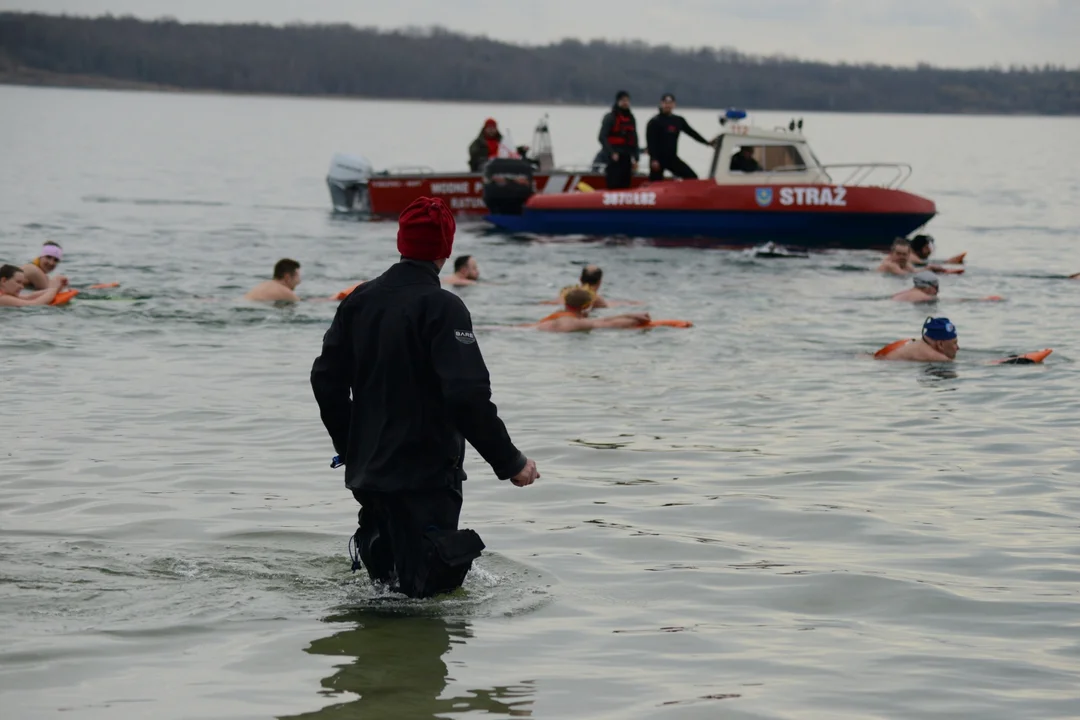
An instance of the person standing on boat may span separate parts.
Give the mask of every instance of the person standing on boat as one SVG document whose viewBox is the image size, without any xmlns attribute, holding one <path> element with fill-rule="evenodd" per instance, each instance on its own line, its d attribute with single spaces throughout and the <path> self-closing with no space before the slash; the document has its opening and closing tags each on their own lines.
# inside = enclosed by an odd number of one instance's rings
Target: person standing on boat
<svg viewBox="0 0 1080 720">
<path fill-rule="evenodd" d="M 629 93 L 625 91 L 619 91 L 612 109 L 603 119 L 599 136 L 599 140 L 603 148 L 602 152 L 606 160 L 606 189 L 623 189 L 631 187 L 633 175 L 636 171 L 640 154 L 640 150 L 635 118 L 630 109 L 631 101 Z"/>
<path fill-rule="evenodd" d="M 489 159 L 499 156 L 503 138 L 498 128 L 495 118 L 487 118 L 480 133 L 469 147 L 469 166 L 471 172 L 480 172 L 483 166 Z"/>
<path fill-rule="evenodd" d="M 676 177 L 683 179 L 697 179 L 698 177 L 691 167 L 678 157 L 677 150 L 679 135 L 683 132 L 700 143 L 715 147 L 716 141 L 707 140 L 691 127 L 683 117 L 674 114 L 676 103 L 674 95 L 666 92 L 662 97 L 658 114 L 648 121 L 646 132 L 647 150 L 650 157 L 650 182 L 663 180 L 665 170 L 669 171 Z"/>
<path fill-rule="evenodd" d="M 458 528 L 462 500 L 463 465 L 466 439 L 501 478 L 523 488 L 540 477 L 535 463 L 516 449 L 491 399 L 490 377 L 473 330 L 470 314 L 460 297 L 440 287 L 438 273 L 451 255 L 456 225 L 448 206 L 437 198 L 419 197 L 400 214 L 397 244 L 401 259 L 379 277 L 360 286 L 342 302 L 323 340 L 322 351 L 311 370 L 311 385 L 334 449 L 345 466 L 345 483 L 360 504 L 359 527 L 350 543 L 354 571 L 364 567 L 373 581 L 393 584 L 408 597 L 426 597 L 458 589 L 484 545 L 476 531 Z"/>
</svg>

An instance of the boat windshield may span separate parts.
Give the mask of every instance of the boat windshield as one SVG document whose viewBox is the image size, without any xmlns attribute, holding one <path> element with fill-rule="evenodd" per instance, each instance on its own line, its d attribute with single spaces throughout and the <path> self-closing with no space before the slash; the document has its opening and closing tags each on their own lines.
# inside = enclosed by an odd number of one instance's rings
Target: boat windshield
<svg viewBox="0 0 1080 720">
<path fill-rule="evenodd" d="M 806 170 L 806 164 L 796 145 L 770 144 L 760 145 L 740 145 L 731 155 L 729 165 L 729 172 L 786 171 L 801 171 Z"/>
</svg>

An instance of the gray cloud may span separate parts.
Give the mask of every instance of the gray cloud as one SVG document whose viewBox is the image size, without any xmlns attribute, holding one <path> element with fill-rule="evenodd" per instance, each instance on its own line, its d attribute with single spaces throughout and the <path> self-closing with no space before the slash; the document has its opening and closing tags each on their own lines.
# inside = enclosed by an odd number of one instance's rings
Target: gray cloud
<svg viewBox="0 0 1080 720">
<path fill-rule="evenodd" d="M 402 0 L 390 2 L 367 0 L 85 0 L 0 0 L 0 9 L 93 15 L 109 12 L 151 18 L 171 15 L 185 21 L 234 22 L 341 22 L 386 28 L 439 25 L 463 32 L 516 42 L 541 44 L 568 37 L 580 39 L 639 39 L 650 43 L 683 46 L 726 46 L 757 54 L 779 54 L 832 61 L 910 64 L 922 61 L 940 65 L 961 66 L 1055 63 L 1080 68 L 1080 0 L 668 0 L 662 3 L 655 0 Z"/>
</svg>

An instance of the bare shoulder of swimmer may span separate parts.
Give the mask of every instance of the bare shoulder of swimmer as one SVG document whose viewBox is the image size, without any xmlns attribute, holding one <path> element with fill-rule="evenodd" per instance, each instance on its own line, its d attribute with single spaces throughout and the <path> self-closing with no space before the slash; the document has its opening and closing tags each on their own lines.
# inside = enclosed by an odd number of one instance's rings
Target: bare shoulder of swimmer
<svg viewBox="0 0 1080 720">
<path fill-rule="evenodd" d="M 539 330 L 550 332 L 574 332 L 588 330 L 594 327 L 589 320 L 581 318 L 562 317 L 538 325 Z"/>
<path fill-rule="evenodd" d="M 21 267 L 25 277 L 25 286 L 32 289 L 43 290 L 49 288 L 49 278 L 38 266 L 32 263 L 29 263 Z"/>
<path fill-rule="evenodd" d="M 256 286 L 244 296 L 246 299 L 256 301 L 298 301 L 300 298 L 291 290 L 285 287 L 280 282 L 272 281 L 265 281 Z"/>
</svg>

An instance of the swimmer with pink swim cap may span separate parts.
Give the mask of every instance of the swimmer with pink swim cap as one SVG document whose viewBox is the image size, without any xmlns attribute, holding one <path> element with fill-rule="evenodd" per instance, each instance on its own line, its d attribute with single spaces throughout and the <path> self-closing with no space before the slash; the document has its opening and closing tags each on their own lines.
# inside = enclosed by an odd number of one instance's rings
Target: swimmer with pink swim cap
<svg viewBox="0 0 1080 720">
<path fill-rule="evenodd" d="M 63 250 L 57 242 L 49 241 L 44 244 L 35 259 L 21 268 L 24 274 L 26 288 L 41 292 L 53 287 L 58 288 L 65 288 L 68 283 L 68 278 L 62 275 L 50 276 L 63 259 Z M 24 297 L 34 297 L 35 293 Z"/>
</svg>

